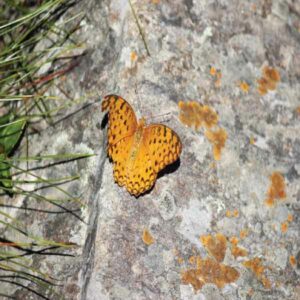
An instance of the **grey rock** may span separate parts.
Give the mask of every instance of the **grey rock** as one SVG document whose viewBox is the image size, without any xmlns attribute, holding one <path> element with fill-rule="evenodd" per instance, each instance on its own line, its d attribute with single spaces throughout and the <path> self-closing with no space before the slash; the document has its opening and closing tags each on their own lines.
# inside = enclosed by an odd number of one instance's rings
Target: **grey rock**
<svg viewBox="0 0 300 300">
<path fill-rule="evenodd" d="M 300 87 L 300 9 L 297 1 L 240 1 L 236 0 L 172 1 L 132 1 L 144 33 L 151 57 L 149 57 L 127 0 L 97 1 L 91 0 L 78 3 L 73 12 L 83 11 L 87 14 L 77 38 L 86 41 L 86 54 L 79 67 L 68 76 L 65 83 L 73 96 L 86 95 L 88 101 L 114 92 L 128 100 L 139 116 L 157 116 L 168 113 L 172 116 L 163 123 L 173 128 L 181 138 L 183 147 L 179 166 L 171 172 L 162 174 L 151 191 L 137 199 L 129 195 L 125 189 L 114 183 L 113 168 L 106 155 L 106 129 L 100 128 L 103 117 L 99 102 L 62 121 L 52 128 L 48 128 L 31 137 L 32 156 L 41 153 L 94 152 L 98 156 L 39 172 L 40 176 L 66 175 L 80 173 L 81 181 L 66 185 L 65 189 L 83 201 L 84 206 L 78 214 L 86 223 L 73 216 L 11 212 L 15 218 L 26 223 L 27 229 L 48 239 L 77 242 L 78 247 L 70 250 L 74 258 L 33 257 L 31 262 L 44 272 L 60 279 L 63 286 L 53 288 L 66 299 L 198 299 L 250 299 L 248 292 L 252 289 L 251 299 L 299 299 L 299 277 L 296 272 L 298 266 L 291 266 L 288 259 L 292 255 L 296 256 L 300 249 L 299 226 L 300 181 L 299 176 L 300 142 L 299 137 L 299 115 L 295 111 L 299 107 Z M 209 256 L 200 241 L 199 236 L 221 232 L 229 238 L 240 234 L 243 229 L 248 229 L 248 235 L 239 241 L 239 245 L 248 251 L 248 256 L 234 260 L 227 248 L 226 261 L 240 271 L 240 279 L 220 289 L 214 284 L 206 284 L 196 293 L 190 285 L 182 285 L 181 272 L 192 267 L 187 261 L 191 255 Z M 197 132 L 179 122 L 177 103 L 181 100 L 195 100 L 213 107 L 220 117 L 219 126 L 226 130 L 228 138 L 219 162 L 214 161 L 211 145 L 204 136 L 203 131 Z M 269 176 L 275 171 L 280 171 L 285 179 L 287 197 L 269 208 L 264 204 L 269 186 Z M 281 79 L 276 89 L 263 96 L 257 92 L 257 80 L 266 64 L 279 70 Z M 241 263 L 258 256 L 266 267 L 265 276 L 271 281 L 272 289 L 265 288 L 260 280 Z M 1 282 L 1 289 L 17 299 L 26 299 L 22 290 L 15 290 Z M 215 86 L 209 71 L 212 65 L 222 71 L 221 86 Z M 142 241 L 142 233 L 147 227 L 156 241 L 148 246 Z M 294 218 L 285 234 L 280 229 L 290 213 Z M 244 80 L 251 86 L 248 93 L 242 92 L 237 84 Z M 236 209 L 240 214 L 236 217 L 226 217 L 226 211 Z M 43 191 L 44 196 L 58 196 L 58 191 Z M 14 203 L 28 203 L 20 196 L 13 199 Z M 48 291 L 49 299 L 59 299 L 54 292 Z M 131 60 L 131 52 L 136 52 L 137 60 Z M 253 145 L 249 141 L 251 136 L 257 140 Z M 72 108 L 68 108 L 66 114 L 73 112 Z M 6 237 L 12 232 L 6 228 Z"/>
</svg>

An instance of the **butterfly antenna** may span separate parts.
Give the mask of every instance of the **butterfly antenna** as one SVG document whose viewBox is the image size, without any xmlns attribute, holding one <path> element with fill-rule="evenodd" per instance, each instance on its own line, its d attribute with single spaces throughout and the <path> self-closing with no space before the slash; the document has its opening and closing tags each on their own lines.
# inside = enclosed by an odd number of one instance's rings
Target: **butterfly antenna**
<svg viewBox="0 0 300 300">
<path fill-rule="evenodd" d="M 169 122 L 170 118 L 171 120 L 172 114 L 171 112 L 168 112 L 163 114 L 153 116 L 152 119 L 157 121 L 154 121 L 158 123 L 165 122 Z"/>
</svg>

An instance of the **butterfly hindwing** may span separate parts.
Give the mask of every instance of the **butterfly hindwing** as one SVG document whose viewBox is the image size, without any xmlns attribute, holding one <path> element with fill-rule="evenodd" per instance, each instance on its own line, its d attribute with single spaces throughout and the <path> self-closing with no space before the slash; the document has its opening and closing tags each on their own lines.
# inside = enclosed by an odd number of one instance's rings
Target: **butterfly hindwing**
<svg viewBox="0 0 300 300">
<path fill-rule="evenodd" d="M 114 176 L 115 182 L 119 184 L 120 186 L 124 186 L 124 184 L 127 188 L 128 176 L 128 162 L 133 142 L 133 136 L 129 136 L 122 139 L 115 144 L 108 148 L 108 153 L 112 160 L 114 164 Z"/>
<path fill-rule="evenodd" d="M 166 166 L 176 161 L 179 157 L 182 149 L 182 145 L 180 139 L 176 133 L 170 128 L 162 124 L 151 124 L 146 127 L 143 139 L 143 145 L 147 148 L 150 155 L 154 171 L 157 173 L 161 170 Z"/>
<path fill-rule="evenodd" d="M 156 180 L 157 174 L 153 168 L 152 161 L 149 153 L 145 147 L 141 143 L 138 148 L 133 148 L 131 154 L 127 163 L 128 168 L 127 169 L 127 178 L 126 187 L 128 191 L 136 196 L 138 196 L 143 193 L 150 189 L 154 184 Z"/>
</svg>

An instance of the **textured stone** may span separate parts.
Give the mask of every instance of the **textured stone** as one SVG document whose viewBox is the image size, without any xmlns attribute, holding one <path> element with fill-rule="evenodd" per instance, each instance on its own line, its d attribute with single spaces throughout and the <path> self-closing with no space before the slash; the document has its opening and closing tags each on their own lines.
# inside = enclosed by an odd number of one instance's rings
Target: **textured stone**
<svg viewBox="0 0 300 300">
<path fill-rule="evenodd" d="M 87 225 L 72 217 L 43 216 L 27 222 L 50 239 L 56 236 L 61 240 L 75 241 L 80 245 L 74 251 L 76 258 L 61 258 L 54 260 L 45 256 L 40 262 L 44 271 L 63 279 L 63 287 L 56 287 L 68 299 L 251 299 L 296 299 L 299 295 L 299 278 L 296 272 L 299 266 L 291 266 L 288 259 L 292 254 L 296 257 L 300 250 L 299 229 L 300 182 L 299 171 L 300 147 L 299 131 L 300 51 L 300 9 L 296 1 L 240 1 L 236 0 L 208 1 L 189 0 L 157 1 L 131 1 L 139 19 L 151 57 L 148 56 L 136 22 L 127 0 L 114 0 L 94 1 L 79 3 L 76 9 L 87 13 L 78 38 L 86 41 L 87 53 L 80 65 L 65 81 L 74 95 L 88 95 L 87 100 L 111 93 L 119 94 L 130 102 L 139 116 L 156 117 L 167 113 L 172 116 L 165 123 L 177 132 L 184 144 L 179 166 L 163 172 L 150 192 L 136 199 L 114 183 L 111 164 L 107 158 L 105 149 L 106 135 L 100 124 L 104 116 L 100 111 L 100 102 L 93 105 L 33 138 L 31 142 L 37 144 L 34 154 L 44 151 L 48 153 L 67 152 L 95 152 L 98 156 L 68 166 L 69 171 L 80 172 L 83 180 L 68 187 L 70 191 L 81 197 L 86 205 L 81 213 Z M 182 285 L 181 271 L 191 267 L 188 259 L 194 255 L 207 256 L 199 236 L 221 232 L 229 239 L 236 235 L 240 246 L 247 250 L 248 256 L 226 261 L 240 272 L 239 280 L 221 289 L 211 284 L 205 286 L 195 294 L 191 285 Z M 226 130 L 228 137 L 219 162 L 214 161 L 211 145 L 202 131 L 196 132 L 179 122 L 177 102 L 195 100 L 210 106 L 219 114 L 219 126 Z M 277 200 L 273 207 L 265 206 L 271 173 L 277 171 L 284 175 L 287 198 Z M 263 96 L 257 91 L 257 81 L 262 75 L 263 67 L 268 65 L 279 71 L 281 78 L 276 89 Z M 271 289 L 264 280 L 241 263 L 256 257 L 261 258 L 265 277 L 270 281 Z M 143 243 L 142 234 L 146 227 L 156 239 L 149 247 Z M 221 72 L 220 86 L 216 86 L 210 71 L 212 66 Z M 286 221 L 289 214 L 293 215 L 293 221 L 289 222 L 286 234 L 281 231 L 281 223 Z M 245 93 L 238 86 L 244 80 L 249 86 L 249 92 Z M 225 212 L 237 209 L 239 215 L 227 217 Z M 248 229 L 248 235 L 242 239 L 239 232 Z M 65 174 L 64 167 L 59 166 L 56 171 Z M 136 60 L 132 60 L 132 51 L 137 55 Z"/>
</svg>

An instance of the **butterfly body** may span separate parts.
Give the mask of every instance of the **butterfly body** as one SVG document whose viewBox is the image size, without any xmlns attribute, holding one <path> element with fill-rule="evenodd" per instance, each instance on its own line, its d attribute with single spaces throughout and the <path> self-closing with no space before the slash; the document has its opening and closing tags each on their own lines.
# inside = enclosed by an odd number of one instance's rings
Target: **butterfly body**
<svg viewBox="0 0 300 300">
<path fill-rule="evenodd" d="M 143 138 L 145 127 L 145 120 L 142 118 L 139 123 L 137 128 L 134 134 L 133 135 L 133 143 L 130 152 L 128 160 L 127 169 L 127 173 L 133 170 L 134 170 L 135 164 L 136 159 L 138 154 L 138 151 L 141 147 L 143 142 Z"/>
<path fill-rule="evenodd" d="M 182 147 L 179 137 L 172 129 L 162 124 L 154 124 L 146 125 L 144 117 L 138 122 L 134 112 L 129 103 L 119 96 L 115 95 L 107 95 L 102 102 L 102 111 L 108 110 L 109 115 L 108 140 L 107 152 L 114 164 L 114 180 L 121 186 L 125 186 L 129 193 L 137 197 L 150 189 L 154 184 L 157 177 L 157 173 L 167 165 L 175 161 L 179 158 Z"/>
</svg>

